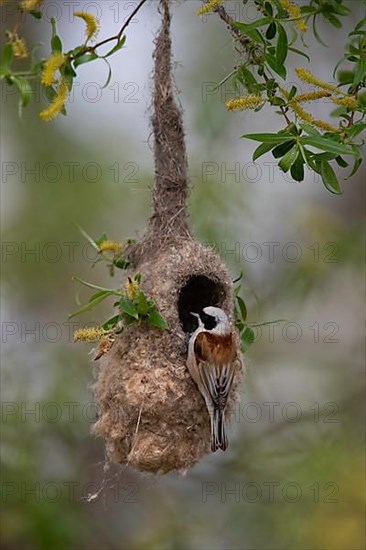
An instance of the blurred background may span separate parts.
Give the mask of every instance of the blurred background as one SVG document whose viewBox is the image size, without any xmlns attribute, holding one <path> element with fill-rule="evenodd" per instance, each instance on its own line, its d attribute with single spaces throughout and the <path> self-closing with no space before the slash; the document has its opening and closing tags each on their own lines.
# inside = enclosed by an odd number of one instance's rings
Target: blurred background
<svg viewBox="0 0 366 550">
<path fill-rule="evenodd" d="M 255 342 L 245 355 L 247 372 L 239 404 L 232 419 L 229 451 L 209 456 L 185 475 L 148 476 L 124 467 L 104 468 L 104 444 L 89 433 L 96 412 L 91 389 L 95 368 L 86 345 L 72 343 L 72 331 L 83 324 L 103 321 L 110 314 L 111 302 L 69 323 L 66 316 L 75 309 L 78 287 L 71 279 L 74 274 L 100 284 L 119 286 L 122 271 L 112 281 L 104 265 L 92 266 L 95 255 L 80 233 L 78 225 L 95 238 L 105 231 L 116 241 L 142 236 L 150 211 L 150 192 L 154 174 L 149 123 L 153 39 L 159 24 L 156 1 L 149 2 L 129 26 L 126 47 L 110 59 L 114 71 L 108 87 L 102 90 L 107 74 L 104 63 L 80 66 L 78 81 L 68 107 L 68 116 L 46 125 L 37 116 L 45 104 L 36 89 L 34 100 L 19 120 L 14 90 L 2 88 L 2 377 L 2 541 L 4 549 L 230 549 L 361 549 L 365 547 L 364 525 L 364 208 L 363 171 L 344 183 L 344 196 L 332 196 L 311 173 L 302 185 L 284 177 L 268 154 L 253 165 L 251 158 L 255 143 L 239 139 L 242 133 L 280 130 L 281 121 L 267 107 L 259 113 L 228 114 L 224 103 L 236 95 L 229 82 L 218 91 L 214 87 L 233 69 L 232 40 L 222 23 L 213 14 L 202 20 L 194 14 L 200 3 L 188 0 L 174 3 L 173 33 L 176 82 L 184 112 L 192 189 L 189 205 L 192 226 L 197 239 L 215 246 L 229 266 L 234 279 L 244 270 L 243 296 L 248 306 L 250 322 L 287 320 L 257 329 Z M 46 2 L 48 18 L 55 15 L 66 48 L 74 46 L 85 30 L 81 21 L 70 22 L 70 12 L 84 8 L 101 17 L 101 38 L 115 34 L 137 2 Z M 341 56 L 348 33 L 362 16 L 362 1 L 347 2 L 352 12 L 334 41 L 334 27 L 321 24 L 321 36 L 330 47 L 318 46 L 310 30 L 307 37 L 315 74 L 330 82 L 335 63 Z M 50 24 L 29 19 L 22 29 L 29 42 L 49 44 Z M 254 5 L 230 0 L 226 6 L 234 18 L 256 19 Z M 314 107 L 326 119 L 331 109 L 324 102 Z M 291 68 L 304 65 L 303 58 L 291 58 Z M 2 20 L 3 28 L 11 27 L 11 16 Z M 85 301 L 90 295 L 81 288 L 80 299 Z M 40 55 L 46 55 L 49 47 L 40 45 Z M 91 503 L 86 497 L 99 494 Z M 295 80 L 290 69 L 288 83 Z"/>
</svg>

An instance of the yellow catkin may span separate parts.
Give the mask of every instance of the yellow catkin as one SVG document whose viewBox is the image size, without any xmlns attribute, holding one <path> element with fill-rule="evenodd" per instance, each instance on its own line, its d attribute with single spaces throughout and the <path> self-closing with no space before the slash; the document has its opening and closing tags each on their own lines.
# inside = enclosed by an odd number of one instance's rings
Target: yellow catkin
<svg viewBox="0 0 366 550">
<path fill-rule="evenodd" d="M 26 43 L 24 38 L 20 38 L 15 32 L 14 34 L 9 34 L 9 38 L 11 43 L 13 54 L 15 57 L 20 58 L 27 58 L 28 56 L 28 51 Z"/>
<path fill-rule="evenodd" d="M 115 241 L 107 240 L 100 243 L 99 248 L 99 252 L 102 252 L 111 251 L 115 253 L 119 253 L 122 251 L 123 247 L 122 243 L 117 242 Z"/>
<path fill-rule="evenodd" d="M 306 69 L 298 66 L 295 70 L 298 77 L 303 81 L 307 83 L 312 84 L 318 87 L 331 92 L 342 95 L 347 95 L 347 94 L 335 86 L 319 79 L 313 75 Z"/>
<path fill-rule="evenodd" d="M 313 125 L 317 126 L 317 127 L 326 131 L 333 132 L 338 132 L 339 130 L 340 129 L 331 124 L 325 121 L 318 119 L 314 119 L 313 121 Z"/>
<path fill-rule="evenodd" d="M 137 296 L 139 289 L 139 284 L 137 281 L 133 280 L 129 277 L 127 282 L 126 282 L 124 286 L 126 295 L 129 300 L 133 301 Z"/>
<path fill-rule="evenodd" d="M 22 10 L 31 11 L 35 10 L 36 9 L 42 4 L 43 0 L 22 0 L 20 3 L 20 7 Z"/>
<path fill-rule="evenodd" d="M 211 0 L 208 2 L 200 8 L 199 7 L 196 11 L 197 15 L 205 15 L 212 11 L 219 6 L 222 2 L 222 0 Z"/>
<path fill-rule="evenodd" d="M 264 101 L 262 97 L 257 95 L 253 94 L 231 100 L 226 103 L 226 108 L 230 111 L 242 110 L 249 109 L 254 109 L 263 103 Z"/>
<path fill-rule="evenodd" d="M 55 81 L 55 75 L 58 70 L 62 67 L 65 61 L 65 56 L 61 53 L 57 52 L 57 53 L 52 54 L 45 64 L 41 78 L 41 83 L 45 86 L 51 86 Z"/>
<path fill-rule="evenodd" d="M 311 124 L 313 121 L 313 116 L 302 108 L 296 101 L 292 101 L 288 104 L 298 117 L 307 122 Z"/>
<path fill-rule="evenodd" d="M 42 120 L 46 122 L 52 121 L 63 109 L 68 98 L 69 90 L 66 82 L 63 79 L 60 84 L 58 89 L 57 94 L 50 105 L 45 109 L 41 111 L 39 115 Z"/>
<path fill-rule="evenodd" d="M 339 105 L 351 108 L 351 109 L 356 110 L 359 106 L 357 100 L 353 97 L 348 96 L 350 97 L 345 97 L 341 98 L 331 97 L 331 101 L 336 104 Z"/>
<path fill-rule="evenodd" d="M 88 41 L 94 39 L 97 35 L 99 31 L 99 25 L 100 27 L 99 21 L 94 15 L 82 12 L 76 12 L 75 11 L 74 16 L 78 17 L 84 20 L 86 27 L 85 33 L 86 35 L 86 41 Z"/>
<path fill-rule="evenodd" d="M 292 18 L 296 19 L 295 24 L 297 28 L 300 32 L 306 32 L 308 28 L 306 23 L 303 17 L 302 16 L 301 11 L 299 7 L 295 2 L 288 0 L 280 0 L 281 5 L 288 13 Z"/>
<path fill-rule="evenodd" d="M 317 91 L 316 91 L 297 95 L 294 99 L 295 102 L 302 103 L 316 100 L 328 97 L 331 95 L 329 91 L 321 90 Z"/>
<path fill-rule="evenodd" d="M 102 328 L 98 327 L 88 327 L 79 329 L 74 332 L 74 342 L 96 342 L 100 340 L 106 333 Z"/>
</svg>

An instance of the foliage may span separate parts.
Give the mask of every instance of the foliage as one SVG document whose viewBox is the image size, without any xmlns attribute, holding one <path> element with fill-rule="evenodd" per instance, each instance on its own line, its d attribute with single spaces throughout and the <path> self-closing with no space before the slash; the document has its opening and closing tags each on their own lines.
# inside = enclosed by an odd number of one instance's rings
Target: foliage
<svg viewBox="0 0 366 550">
<path fill-rule="evenodd" d="M 247 323 L 247 307 L 245 301 L 240 295 L 242 285 L 238 284 L 234 289 L 234 309 L 235 325 L 239 331 L 241 342 L 241 349 L 244 354 L 250 346 L 254 343 L 256 339 L 255 328 L 272 324 L 285 322 L 285 319 L 278 319 L 271 321 L 256 323 Z M 239 283 L 243 278 L 243 272 L 241 272 L 238 278 L 234 280 L 234 284 Z"/>
<path fill-rule="evenodd" d="M 40 114 L 41 119 L 45 121 L 51 121 L 59 114 L 67 115 L 65 105 L 73 86 L 73 82 L 77 75 L 78 67 L 87 63 L 101 59 L 108 65 L 108 77 L 103 87 L 108 86 L 112 73 L 108 58 L 120 50 L 125 45 L 126 37 L 123 33 L 128 24 L 130 19 L 124 24 L 118 34 L 92 45 L 88 43 L 94 40 L 99 30 L 99 22 L 95 16 L 82 12 L 75 12 L 74 16 L 82 19 L 86 26 L 84 42 L 76 46 L 67 52 L 63 52 L 63 43 L 57 32 L 55 19 L 51 18 L 51 25 L 50 56 L 46 59 L 36 59 L 37 46 L 33 46 L 28 69 L 20 71 L 14 70 L 14 61 L 18 58 L 28 58 L 28 50 L 24 38 L 19 37 L 18 30 L 23 12 L 27 12 L 37 20 L 42 19 L 41 0 L 37 3 L 18 2 L 19 16 L 13 31 L 7 30 L 6 33 L 8 41 L 3 48 L 0 69 L 0 78 L 5 80 L 8 85 L 16 87 L 19 93 L 19 114 L 28 104 L 32 95 L 32 81 L 41 85 L 44 92 L 50 103 Z M 97 52 L 101 47 L 113 41 L 115 45 L 102 55 Z"/>
<path fill-rule="evenodd" d="M 140 287 L 142 277 L 140 273 L 136 273 L 133 278 L 128 277 L 123 290 L 116 288 L 107 288 L 86 281 L 75 276 L 74 279 L 83 285 L 96 291 L 89 299 L 87 303 L 83 305 L 77 310 L 69 315 L 70 319 L 92 310 L 107 298 L 113 296 L 118 298 L 114 305 L 118 312 L 97 327 L 87 327 L 77 330 L 74 335 L 74 341 L 96 342 L 100 340 L 103 347 L 103 353 L 107 350 L 105 342 L 113 343 L 114 335 L 120 333 L 124 328 L 133 323 L 139 324 L 144 323 L 152 327 L 164 330 L 169 328 L 168 323 L 159 312 L 155 301 L 147 297 Z M 97 261 L 106 261 L 108 266 L 110 275 L 114 276 L 115 268 L 126 269 L 129 263 L 122 253 L 124 246 L 120 243 L 108 239 L 108 235 L 104 233 L 94 241 L 85 231 L 81 230 L 87 240 L 98 251 L 99 257 Z M 103 355 L 98 353 L 97 358 Z M 108 254 L 112 252 L 112 258 Z"/>
<path fill-rule="evenodd" d="M 235 21 L 225 12 L 225 2 L 221 0 L 204 1 L 197 13 L 204 16 L 211 11 L 218 12 L 236 38 L 235 47 L 241 59 L 219 85 L 231 78 L 239 94 L 246 93 L 227 103 L 227 109 L 234 111 L 248 109 L 259 111 L 267 104 L 285 119 L 285 127 L 276 133 L 246 134 L 242 136 L 262 143 L 254 152 L 253 161 L 271 151 L 282 172 L 289 172 L 294 180 L 300 182 L 305 178 L 305 167 L 320 175 L 325 187 L 332 193 L 341 195 L 342 189 L 334 169 L 335 164 L 344 169 L 349 165 L 345 157 L 353 157 L 353 166 L 347 178 L 356 173 L 362 162 L 362 147 L 364 142 L 360 137 L 366 126 L 364 120 L 366 112 L 366 50 L 365 19 L 360 20 L 349 35 L 349 42 L 345 48 L 345 54 L 336 66 L 333 75 L 338 85 L 328 84 L 301 67 L 296 70 L 299 79 L 315 87 L 315 91 L 299 93 L 297 85 L 288 90 L 281 82 L 287 79 L 289 54 L 301 55 L 311 63 L 311 59 L 303 50 L 307 48 L 304 37 L 310 24 L 317 41 L 325 45 L 318 27 L 319 18 L 325 20 L 337 30 L 342 29 L 342 19 L 351 13 L 344 0 L 310 0 L 301 7 L 291 0 L 256 0 L 255 4 L 260 17 L 253 22 Z M 32 95 L 32 81 L 40 83 L 50 103 L 40 114 L 41 120 L 50 121 L 60 114 L 66 114 L 66 103 L 80 66 L 100 59 L 108 65 L 108 76 L 104 87 L 108 85 L 112 74 L 108 59 L 124 46 L 126 39 L 125 30 L 134 15 L 144 4 L 146 0 L 141 1 L 116 35 L 90 46 L 99 29 L 99 22 L 93 15 L 83 12 L 75 12 L 74 16 L 82 19 L 86 26 L 84 42 L 65 52 L 54 20 L 51 20 L 51 53 L 47 59 L 37 59 L 33 47 L 29 68 L 23 72 L 14 69 L 14 59 L 29 57 L 25 39 L 19 36 L 19 20 L 13 30 L 6 30 L 8 40 L 3 49 L 0 76 L 11 86 L 16 86 L 19 93 L 19 111 L 29 103 Z M 324 100 L 337 106 L 332 114 L 337 125 L 316 118 L 302 106 L 306 103 Z M 28 12 L 37 20 L 42 19 L 41 0 L 18 3 L 19 13 Z M 115 42 L 112 48 L 104 54 L 98 53 L 103 45 Z"/>
<path fill-rule="evenodd" d="M 350 34 L 344 57 L 335 67 L 334 76 L 337 80 L 337 86 L 321 80 L 302 67 L 296 68 L 298 79 L 316 88 L 306 93 L 300 93 L 295 85 L 288 91 L 280 81 L 286 81 L 288 74 L 288 57 L 290 53 L 304 57 L 311 63 L 311 59 L 303 50 L 307 48 L 304 37 L 310 21 L 316 39 L 325 46 L 318 29 L 318 20 L 321 16 L 337 29 L 342 28 L 342 17 L 349 15 L 350 10 L 342 0 L 311 0 L 301 8 L 288 0 L 256 0 L 255 4 L 260 15 L 254 22 L 235 21 L 226 15 L 225 21 L 229 22 L 236 39 L 235 47 L 241 57 L 235 68 L 219 85 L 231 78 L 240 97 L 226 103 L 230 111 L 253 109 L 258 112 L 266 105 L 273 107 L 283 117 L 286 124 L 284 128 L 276 133 L 246 134 L 242 137 L 262 142 L 253 155 L 254 161 L 271 150 L 282 172 L 290 172 L 293 179 L 300 182 L 304 180 L 304 166 L 320 175 L 325 186 L 331 193 L 340 194 L 342 190 L 332 164 L 336 163 L 343 168 L 349 166 L 344 156 L 351 156 L 355 160 L 348 178 L 356 173 L 362 161 L 362 147 L 365 141 L 358 139 L 366 126 L 364 120 L 366 112 L 366 50 L 365 19 L 360 20 Z M 339 107 L 332 114 L 337 120 L 337 126 L 316 118 L 303 108 L 303 103 L 324 100 Z M 343 62 L 349 62 L 350 68 L 337 70 Z M 296 47 L 300 37 L 302 44 Z M 220 2 L 222 11 L 225 2 Z M 218 11 L 217 5 L 213 10 Z"/>
</svg>

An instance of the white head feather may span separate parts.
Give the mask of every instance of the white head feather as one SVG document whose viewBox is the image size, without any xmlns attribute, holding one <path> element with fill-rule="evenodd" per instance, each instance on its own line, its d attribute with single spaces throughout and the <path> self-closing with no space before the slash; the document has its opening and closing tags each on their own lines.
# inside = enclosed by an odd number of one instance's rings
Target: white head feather
<svg viewBox="0 0 366 550">
<path fill-rule="evenodd" d="M 216 334 L 223 334 L 227 333 L 231 331 L 229 320 L 225 312 L 221 308 L 210 306 L 203 308 L 203 312 L 216 320 L 216 326 L 209 332 Z"/>
</svg>

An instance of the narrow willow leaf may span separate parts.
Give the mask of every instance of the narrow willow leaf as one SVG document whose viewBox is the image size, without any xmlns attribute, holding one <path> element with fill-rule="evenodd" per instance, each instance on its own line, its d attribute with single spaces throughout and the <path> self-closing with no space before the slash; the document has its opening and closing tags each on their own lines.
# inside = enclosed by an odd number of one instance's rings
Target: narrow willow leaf
<svg viewBox="0 0 366 550">
<path fill-rule="evenodd" d="M 102 328 L 105 330 L 109 330 L 114 327 L 116 326 L 120 319 L 120 315 L 116 315 L 114 316 L 113 316 L 107 320 L 102 324 Z"/>
<path fill-rule="evenodd" d="M 57 52 L 60 53 L 62 52 L 62 43 L 60 38 L 56 33 L 51 39 L 51 48 L 53 53 Z"/>
<path fill-rule="evenodd" d="M 292 177 L 295 181 L 302 182 L 304 179 L 304 161 L 301 154 L 300 156 L 300 153 L 291 167 L 290 172 Z"/>
<path fill-rule="evenodd" d="M 258 146 L 256 150 L 254 151 L 253 156 L 252 158 L 254 162 L 263 155 L 272 150 L 275 146 L 273 143 L 262 143 L 262 144 Z"/>
<path fill-rule="evenodd" d="M 285 66 L 277 61 L 277 60 L 274 56 L 269 53 L 267 53 L 265 57 L 267 63 L 272 70 L 278 74 L 281 78 L 285 79 L 287 74 Z"/>
<path fill-rule="evenodd" d="M 157 310 L 154 310 L 149 313 L 147 320 L 148 324 L 152 326 L 153 327 L 165 330 L 169 329 L 169 326 L 167 322 Z"/>
<path fill-rule="evenodd" d="M 280 158 L 282 157 L 294 146 L 295 142 L 294 140 L 290 141 L 287 141 L 284 143 L 277 146 L 273 149 L 272 154 L 275 158 Z"/>
<path fill-rule="evenodd" d="M 282 134 L 264 133 L 260 133 L 256 134 L 245 134 L 240 137 L 245 138 L 264 143 L 271 143 L 275 146 L 276 145 L 282 143 L 286 141 L 293 140 L 293 136 L 289 135 Z"/>
<path fill-rule="evenodd" d="M 254 343 L 255 339 L 255 334 L 253 330 L 253 329 L 248 326 L 247 326 L 243 332 L 241 336 L 241 343 L 242 351 L 244 352 Z"/>
<path fill-rule="evenodd" d="M 126 297 L 127 296 L 122 296 L 120 301 L 119 304 L 122 314 L 123 313 L 137 320 L 138 320 L 139 316 L 139 315 L 133 302 Z"/>
<path fill-rule="evenodd" d="M 336 194 L 342 194 L 343 192 L 339 184 L 338 179 L 334 171 L 329 162 L 323 160 L 320 165 L 320 172 L 323 182 L 325 186 L 331 193 Z"/>
<path fill-rule="evenodd" d="M 276 58 L 279 65 L 283 65 L 287 57 L 288 51 L 288 41 L 286 32 L 282 25 L 278 24 L 277 23 L 278 34 L 278 38 L 276 48 Z"/>
<path fill-rule="evenodd" d="M 86 304 L 76 311 L 70 314 L 68 317 L 70 319 L 81 314 L 91 310 L 95 307 L 105 299 L 113 294 L 112 292 L 102 292 L 97 294 L 99 295 L 95 297 Z"/>
<path fill-rule="evenodd" d="M 304 145 L 309 145 L 315 147 L 324 151 L 334 153 L 338 155 L 354 155 L 354 151 L 345 145 L 336 142 L 330 139 L 323 137 L 316 137 L 311 136 L 309 137 L 305 136 L 300 138 L 300 142 Z"/>
<path fill-rule="evenodd" d="M 99 291 L 103 291 L 110 292 L 115 295 L 120 296 L 123 294 L 119 291 L 115 289 L 106 288 L 101 286 L 90 283 L 76 276 L 72 276 L 72 280 L 75 280 L 88 287 Z"/>
<path fill-rule="evenodd" d="M 244 301 L 240 296 L 236 296 L 240 311 L 242 321 L 245 321 L 247 317 L 247 309 Z"/>
<path fill-rule="evenodd" d="M 118 43 L 104 56 L 103 57 L 104 59 L 112 55 L 121 49 L 124 45 L 126 41 L 126 35 L 124 35 Z"/>
<path fill-rule="evenodd" d="M 296 145 L 286 153 L 281 159 L 278 165 L 285 173 L 288 171 L 296 160 L 298 156 L 299 152 L 297 145 Z"/>
<path fill-rule="evenodd" d="M 92 246 L 95 250 L 99 251 L 99 247 L 95 240 L 89 235 L 79 226 L 78 227 L 79 231 L 81 232 L 84 237 Z"/>
<path fill-rule="evenodd" d="M 74 60 L 74 67 L 76 68 L 81 65 L 84 64 L 88 63 L 94 60 L 99 58 L 99 56 L 97 54 L 93 53 L 87 53 L 78 57 Z"/>
</svg>

